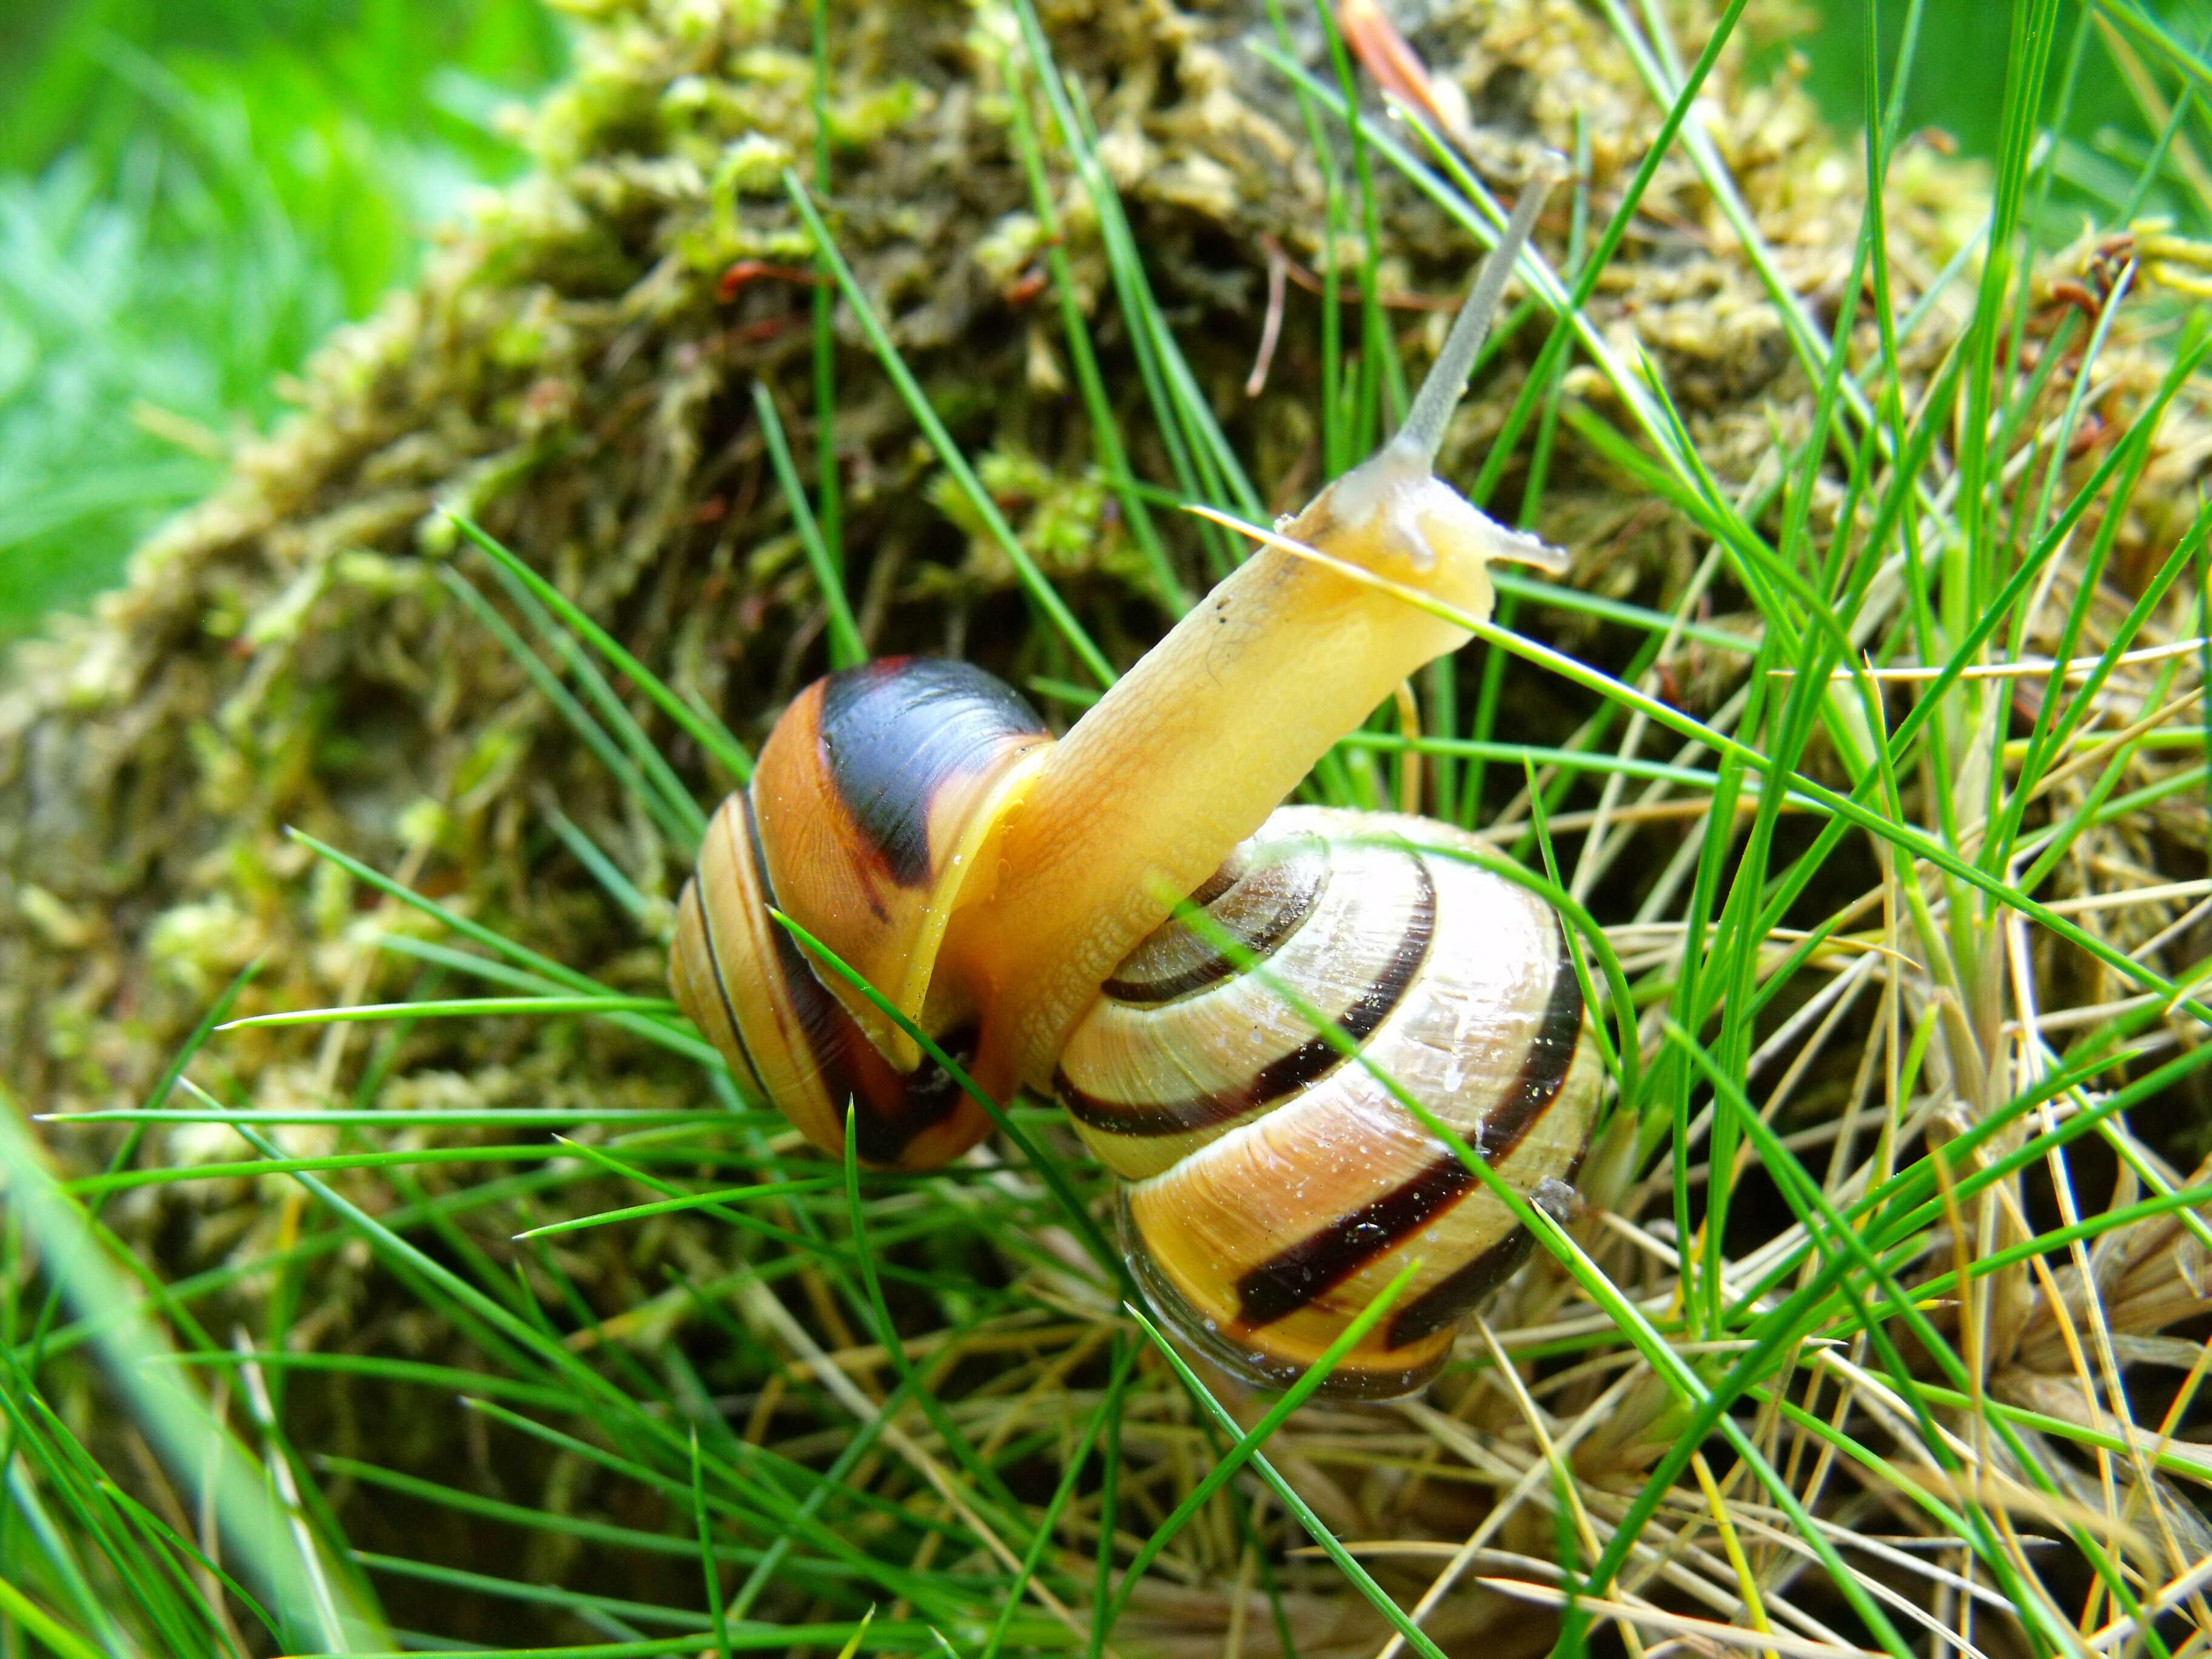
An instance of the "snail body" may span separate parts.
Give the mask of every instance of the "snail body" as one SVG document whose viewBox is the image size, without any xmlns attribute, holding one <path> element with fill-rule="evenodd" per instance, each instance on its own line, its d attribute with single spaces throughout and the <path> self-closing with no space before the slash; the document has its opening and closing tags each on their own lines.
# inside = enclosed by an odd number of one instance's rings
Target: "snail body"
<svg viewBox="0 0 2212 1659">
<path fill-rule="evenodd" d="M 847 977 L 813 960 L 769 911 L 789 915 L 1001 1101 L 1023 1090 L 1061 1102 L 1085 1143 L 1118 1178 L 1124 1247 L 1150 1301 L 1191 1344 L 1248 1379 L 1279 1387 L 1302 1372 L 1411 1259 L 1415 1279 L 1328 1379 L 1331 1393 L 1380 1397 L 1416 1389 L 1444 1361 L 1459 1321 L 1525 1256 L 1531 1242 L 1504 1206 L 1376 1075 L 1394 1079 L 1526 1193 L 1572 1180 L 1601 1083 L 1560 921 L 1523 888 L 1464 860 L 1470 837 L 1419 818 L 1278 806 L 1323 754 L 1419 665 L 1466 641 L 1465 628 L 1407 602 L 1408 592 L 1486 618 L 1492 557 L 1555 565 L 1556 552 L 1494 524 L 1431 474 L 1436 447 L 1543 191 L 1524 196 L 1397 437 L 1336 482 L 1219 585 L 1057 742 L 1014 691 L 965 663 L 890 659 L 828 677 L 796 698 L 764 745 L 751 785 L 718 810 L 680 908 L 670 977 L 678 1000 L 733 1067 L 816 1143 L 842 1154 L 850 1102 L 857 1155 L 880 1167 L 930 1167 L 988 1134 L 990 1120 Z"/>
</svg>

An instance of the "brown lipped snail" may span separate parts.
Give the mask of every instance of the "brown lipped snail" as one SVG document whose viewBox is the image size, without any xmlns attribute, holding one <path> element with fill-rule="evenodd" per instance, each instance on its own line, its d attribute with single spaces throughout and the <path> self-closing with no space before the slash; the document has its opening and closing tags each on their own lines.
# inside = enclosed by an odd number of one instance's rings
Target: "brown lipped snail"
<svg viewBox="0 0 2212 1659">
<path fill-rule="evenodd" d="M 1561 920 L 1528 889 L 1462 858 L 1473 837 L 1424 819 L 1280 805 L 1320 757 L 1421 665 L 1466 642 L 1466 629 L 1407 602 L 1407 589 L 1486 620 L 1491 558 L 1559 568 L 1557 551 L 1494 523 L 1431 473 L 1444 429 L 1550 180 L 1530 182 L 1397 434 L 1278 529 L 1056 742 L 1015 691 L 964 662 L 879 660 L 810 685 L 773 728 L 750 784 L 718 810 L 680 907 L 670 976 L 678 1000 L 738 1075 L 819 1146 L 842 1154 L 850 1102 L 856 1155 L 876 1167 L 927 1168 L 957 1156 L 989 1133 L 990 1121 L 866 994 L 808 955 L 769 910 L 786 913 L 1005 1102 L 1024 1089 L 1062 1103 L 1091 1151 L 1119 1178 L 1122 1239 L 1146 1296 L 1181 1336 L 1237 1376 L 1277 1388 L 1297 1377 L 1410 1261 L 1413 1279 L 1328 1380 L 1337 1396 L 1391 1397 L 1420 1387 L 1447 1358 L 1459 1323 L 1525 1257 L 1532 1241 L 1505 1206 L 1377 1079 L 1395 1079 L 1524 1194 L 1555 1193 L 1579 1168 L 1602 1077 Z M 1370 1066 L 1351 1062 L 1275 985 L 1334 1020 Z"/>
</svg>

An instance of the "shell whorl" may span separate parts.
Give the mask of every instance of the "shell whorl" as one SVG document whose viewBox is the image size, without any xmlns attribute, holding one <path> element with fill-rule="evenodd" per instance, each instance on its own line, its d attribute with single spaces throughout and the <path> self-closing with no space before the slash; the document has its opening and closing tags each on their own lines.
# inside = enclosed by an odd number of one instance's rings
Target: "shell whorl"
<svg viewBox="0 0 2212 1659">
<path fill-rule="evenodd" d="M 1212 928 L 1170 922 L 1133 953 L 1067 1043 L 1056 1083 L 1085 1141 L 1126 1182 L 1120 1199 L 1125 1243 L 1150 1299 L 1187 1339 L 1236 1374 L 1278 1387 L 1300 1373 L 1412 1258 L 1421 1265 L 1396 1306 L 1329 1379 L 1336 1395 L 1394 1395 L 1419 1386 L 1447 1358 L 1458 1322 L 1524 1260 L 1532 1242 L 1505 1206 L 1361 1064 L 1347 1059 L 1266 980 L 1290 985 L 1524 1193 L 1574 1177 L 1601 1080 L 1575 973 L 1554 913 L 1521 887 L 1449 855 L 1457 832 L 1420 820 L 1307 808 L 1281 810 L 1197 896 Z M 1203 936 L 1208 930 L 1231 936 L 1266 971 L 1241 972 Z"/>
<path fill-rule="evenodd" d="M 934 963 L 948 920 L 1007 795 L 1051 740 L 1041 720 L 1012 690 L 973 665 L 950 660 L 886 659 L 817 681 L 793 702 L 763 747 L 750 788 L 728 799 L 711 820 L 696 874 L 680 897 L 670 979 L 678 1002 L 746 1083 L 773 1102 L 817 1146 L 842 1152 L 848 1099 L 854 1103 L 858 1154 L 872 1164 L 921 1169 L 945 1162 L 989 1133 L 991 1121 L 865 995 L 828 966 L 820 967 L 769 911 L 784 910 L 908 1017 L 925 1023 L 960 1058 L 973 1042 L 973 1010 L 930 1004 Z"/>
<path fill-rule="evenodd" d="M 856 1150 L 861 1160 L 878 1166 L 920 1169 L 943 1164 L 990 1132 L 990 1119 L 933 1063 L 904 1072 L 895 1067 L 826 984 L 800 946 L 769 914 L 781 896 L 769 880 L 750 795 L 732 794 L 710 821 L 696 872 L 680 896 L 670 980 L 678 1005 L 727 1060 L 741 1086 L 771 1102 L 816 1145 L 841 1154 L 845 1142 L 847 1103 L 853 1104 Z M 939 1039 L 957 1057 L 968 1047 L 969 1033 L 955 1030 Z"/>
<path fill-rule="evenodd" d="M 922 1018 L 944 932 L 1006 797 L 1053 742 L 1042 720 L 1012 688 L 975 665 L 954 659 L 893 657 L 817 680 L 793 701 L 764 745 L 750 788 L 769 880 L 792 915 L 911 1019 Z M 830 971 L 823 979 L 872 1041 L 903 1070 L 919 1064 L 920 1050 L 850 981 Z"/>
</svg>

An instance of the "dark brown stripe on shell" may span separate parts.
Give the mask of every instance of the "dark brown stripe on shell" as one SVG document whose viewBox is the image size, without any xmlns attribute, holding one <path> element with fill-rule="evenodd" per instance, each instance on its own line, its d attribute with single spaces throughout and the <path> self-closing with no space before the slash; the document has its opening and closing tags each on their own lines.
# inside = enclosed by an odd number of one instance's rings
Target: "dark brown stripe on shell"
<svg viewBox="0 0 2212 1659">
<path fill-rule="evenodd" d="M 1136 1241 L 1128 1263 L 1147 1303 L 1188 1343 L 1233 1375 L 1268 1388 L 1285 1387 L 1305 1365 L 1295 1353 L 1274 1351 L 1260 1334 L 1239 1329 L 1232 1322 L 1224 1327 L 1200 1310 L 1153 1252 L 1132 1211 L 1127 1186 L 1117 1185 L 1116 1201 L 1122 1237 Z M 1382 1399 L 1400 1397 L 1421 1386 L 1443 1362 L 1444 1352 L 1397 1365 L 1364 1348 L 1349 1356 L 1329 1376 L 1324 1391 L 1334 1398 Z"/>
<path fill-rule="evenodd" d="M 1236 884 L 1244 873 L 1236 854 L 1232 854 L 1207 879 L 1188 895 L 1188 902 L 1200 907 L 1208 906 Z"/>
<path fill-rule="evenodd" d="M 1250 1327 L 1264 1326 L 1298 1310 L 1394 1249 L 1473 1190 L 1478 1179 L 1453 1152 L 1445 1152 L 1406 1182 L 1247 1272 L 1237 1282 L 1241 1318 Z M 1561 939 L 1550 995 L 1515 1083 L 1484 1118 L 1475 1149 L 1493 1166 L 1510 1155 L 1556 1098 L 1571 1069 L 1583 1018 L 1579 982 Z M 1447 1287 L 1470 1276 L 1498 1252 L 1495 1244 L 1419 1298 L 1393 1320 L 1391 1346 L 1431 1334 L 1449 1318 L 1401 1337 L 1401 1328 L 1411 1329 L 1413 1312 L 1436 1301 Z M 1474 1292 L 1477 1299 L 1517 1263 L 1517 1258 Z"/>
<path fill-rule="evenodd" d="M 1393 1349 L 1419 1342 L 1463 1318 L 1516 1271 L 1534 1249 L 1534 1239 L 1526 1228 L 1516 1224 L 1504 1237 L 1391 1316 L 1386 1341 Z M 1559 1178 L 1571 1184 L 1578 1173 L 1583 1155 L 1579 1150 Z"/>
<path fill-rule="evenodd" d="M 1447 1154 L 1426 1165 L 1418 1175 L 1248 1272 L 1237 1280 L 1240 1319 L 1248 1326 L 1259 1328 L 1295 1313 L 1397 1244 L 1467 1194 L 1477 1179 L 1454 1155 Z"/>
<path fill-rule="evenodd" d="M 1534 1241 L 1525 1227 L 1516 1224 L 1506 1234 L 1390 1316 L 1386 1341 L 1389 1348 L 1403 1347 L 1431 1336 L 1462 1318 L 1521 1267 L 1532 1251 Z"/>
<path fill-rule="evenodd" d="M 1230 1121 L 1315 1083 L 1334 1071 L 1346 1058 L 1327 1036 L 1317 1033 L 1295 1049 L 1265 1066 L 1248 1084 L 1176 1102 L 1117 1103 L 1102 1100 L 1078 1090 L 1061 1070 L 1055 1073 L 1054 1089 L 1064 1109 L 1084 1125 L 1128 1138 L 1150 1139 L 1193 1132 Z M 1415 860 L 1420 885 L 1408 923 L 1386 967 L 1335 1023 L 1353 1047 L 1363 1045 L 1396 1009 L 1425 961 L 1434 932 L 1436 890 L 1425 866 Z"/>
<path fill-rule="evenodd" d="M 845 1028 L 851 1025 L 850 1015 L 820 981 L 793 936 L 771 916 L 763 919 L 773 940 L 785 1001 L 796 1019 L 799 1030 L 832 1100 L 850 1092 L 852 1085 L 843 1059 Z M 779 908 L 758 834 L 754 805 L 749 791 L 741 795 L 746 854 L 751 863 L 757 892 L 764 908 Z"/>
<path fill-rule="evenodd" d="M 823 982 L 793 935 L 770 916 L 766 923 L 775 937 L 776 955 L 790 1006 L 833 1108 L 854 1102 L 854 1139 L 860 1157 L 876 1164 L 895 1164 L 918 1134 L 951 1116 L 963 1096 L 933 1061 L 911 1074 L 895 1071 L 873 1047 L 850 1013 Z M 745 829 L 758 890 L 764 905 L 777 907 L 748 793 L 739 798 L 744 803 Z"/>
<path fill-rule="evenodd" d="M 1571 1068 L 1581 1038 L 1585 1005 L 1572 957 L 1567 951 L 1563 931 L 1559 931 L 1554 974 L 1545 1012 L 1526 1054 L 1516 1087 L 1506 1093 L 1485 1121 L 1484 1153 L 1493 1164 L 1510 1154 L 1556 1097 Z M 1562 927 L 1554 917 L 1555 931 Z"/>
<path fill-rule="evenodd" d="M 684 896 L 691 901 L 696 913 L 709 969 L 724 1016 L 742 1065 L 756 1094 L 764 1097 L 768 1092 L 746 1042 L 730 995 L 710 915 L 705 907 L 699 880 L 695 877 L 686 886 Z"/>
<path fill-rule="evenodd" d="M 1326 879 L 1327 862 L 1317 849 L 1300 852 L 1246 872 L 1209 899 L 1194 893 L 1192 902 L 1204 906 L 1207 921 L 1241 947 L 1248 960 L 1266 960 L 1311 915 Z M 1240 970 L 1238 965 L 1189 925 L 1172 919 L 1134 950 L 1102 988 L 1107 997 L 1127 1006 L 1159 1006 L 1217 984 Z"/>
<path fill-rule="evenodd" d="M 894 880 L 907 889 L 926 884 L 932 877 L 928 819 L 932 805 L 953 781 L 978 774 L 1004 754 L 1011 741 L 1045 735 L 1045 723 L 1015 690 L 981 669 L 956 659 L 893 658 L 832 674 L 823 684 L 817 743 L 827 771 L 857 830 Z"/>
</svg>

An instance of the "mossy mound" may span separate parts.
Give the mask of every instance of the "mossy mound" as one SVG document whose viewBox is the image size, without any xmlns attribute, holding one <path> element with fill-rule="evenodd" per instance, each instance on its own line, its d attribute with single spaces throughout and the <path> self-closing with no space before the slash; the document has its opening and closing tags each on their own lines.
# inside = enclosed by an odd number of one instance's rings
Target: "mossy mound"
<svg viewBox="0 0 2212 1659">
<path fill-rule="evenodd" d="M 529 120 L 536 172 L 483 203 L 417 288 L 331 343 L 303 379 L 296 418 L 240 453 L 228 486 L 143 549 L 124 589 L 17 657 L 0 714 L 0 1067 L 28 1110 L 91 1109 L 138 1103 L 221 988 L 258 960 L 241 1013 L 428 995 L 422 963 L 375 948 L 376 935 L 435 930 L 287 837 L 300 828 L 520 943 L 628 991 L 661 990 L 666 906 L 684 878 L 658 831 L 447 584 L 441 566 L 491 586 L 441 510 L 466 509 L 667 679 L 756 744 L 789 694 L 825 666 L 823 606 L 768 459 L 750 387 L 769 386 L 812 477 L 811 246 L 781 181 L 815 147 L 806 18 L 769 0 L 577 0 L 577 71 Z M 890 4 L 838 17 L 831 51 L 830 223 L 901 350 L 1035 556 L 1109 653 L 1129 661 L 1168 621 L 1127 529 L 1097 482 L 1006 106 L 1009 26 L 993 7 Z M 1258 0 L 1043 7 L 1058 62 L 1080 83 L 1160 299 L 1205 396 L 1274 507 L 1293 507 L 1318 483 L 1319 302 L 1293 283 L 1264 391 L 1249 395 L 1273 256 L 1305 272 L 1324 261 L 1324 180 L 1282 76 L 1249 48 L 1276 40 Z M 1589 313 L 1607 337 L 1655 359 L 1711 472 L 1735 493 L 1808 428 L 1813 396 L 1773 300 L 1692 165 L 1666 160 Z M 842 309 L 836 423 L 851 592 L 869 649 L 965 653 L 1014 680 L 1071 676 L 1064 648 L 1036 627 L 1001 551 L 965 524 L 908 412 Z M 207 1087 L 264 1107 L 434 1103 L 707 1107 L 696 1070 L 601 1024 L 489 1018 L 422 1022 L 392 1038 L 345 1026 L 223 1036 L 197 1063 Z M 1571 0 L 1400 7 L 1409 39 L 1469 100 L 1477 168 L 1510 193 L 1539 146 L 1588 149 L 1593 212 L 1608 213 L 1663 118 L 1613 33 Z M 1843 303 L 1863 200 L 1859 151 L 1825 131 L 1790 82 L 1747 79 L 1732 47 L 1699 107 L 1784 281 L 1824 331 Z M 1578 585 L 1664 604 L 1694 562 L 1685 523 L 1563 432 L 1536 529 L 1577 551 Z M 337 1382 L 299 1390 L 295 1441 L 404 1468 L 472 1458 L 529 1502 L 589 1508 L 596 1476 L 562 1463 L 562 1487 L 404 1399 Z M 297 1237 L 297 1196 L 235 1180 L 143 1188 L 106 1215 L 171 1277 L 252 1259 Z M 719 1224 L 682 1215 L 563 1255 L 609 1338 L 665 1342 L 694 1315 L 663 1288 L 665 1268 L 705 1282 L 726 1265 Z M 307 1258 L 291 1343 L 455 1358 L 468 1345 L 362 1255 L 333 1249 Z M 1478 248 L 1401 179 L 1378 167 L 1379 285 L 1413 360 L 1425 359 Z M 1893 169 L 1887 235 L 1904 303 L 1933 283 L 1982 216 L 1979 172 L 1913 143 Z M 1169 478 L 1092 211 L 1053 149 L 1067 253 L 1140 477 Z M 1464 1533 L 1459 1489 L 1389 1473 L 1411 1431 L 1363 1478 L 1285 1458 L 1330 1522 L 1369 1536 Z M 1232 1553 L 1220 1585 L 1164 1586 L 1132 1612 L 1162 1651 L 1212 1651 L 1233 1624 L 1248 1655 L 1276 1651 L 1272 1620 L 1240 1611 Z M 2123 581 L 2172 548 L 2199 441 L 2168 439 L 2120 538 Z M 1536 344 L 1534 328 L 1511 343 L 1455 428 L 1447 472 L 1471 477 Z M 1289 1597 L 1310 1654 L 1373 1649 L 1379 1625 L 1320 1579 Z M 434 1538 L 452 1563 L 553 1580 L 604 1570 L 471 1540 Z M 449 1164 L 394 1186 L 355 1171 L 339 1187 L 378 1213 L 456 1189 L 483 1170 Z M 2117 430 L 2160 370 L 2152 347 L 2111 355 L 2100 418 Z M 1945 360 L 1970 300 L 1953 285 L 1905 346 L 1914 377 Z M 561 815 L 609 853 L 647 902 L 627 914 L 553 830 Z M 638 716 L 703 801 L 732 781 L 641 701 Z M 1486 1601 L 1438 1634 L 1521 1648 L 1543 1624 Z M 159 1133 L 143 1156 L 173 1165 L 237 1153 L 222 1129 Z M 346 1502 L 356 1543 L 374 1548 L 433 1511 Z M 249 1276 L 201 1309 L 210 1329 L 264 1316 L 271 1280 Z M 1631 1410 L 1592 1460 L 1627 1470 L 1650 1455 L 1650 1425 Z M 1583 707 L 1539 688 L 1522 702 L 1530 737 L 1564 735 Z M 1717 706 L 1740 672 L 1721 659 L 1676 687 L 1686 706 Z M 1620 642 L 1540 613 L 1523 624 L 1611 661 Z M 518 1261 L 506 1217 L 464 1227 L 471 1249 Z M 1187 583 L 1205 580 L 1198 537 L 1179 522 L 1165 531 Z M 437 1628 L 513 1634 L 467 1601 Z M 1292 27 L 1294 53 L 1330 73 L 1311 22 Z M 1312 1445 L 1375 1425 L 1315 1415 Z M 1567 391 L 1607 410 L 1604 382 L 1577 369 Z M 90 1163 L 111 1143 L 62 1135 L 62 1155 Z M 329 1149 L 334 1131 L 290 1129 L 288 1151 Z M 2165 830 L 2143 820 L 2143 862 L 2159 867 Z M 1333 251 L 1350 285 L 1361 258 L 1351 233 Z M 1565 208 L 1541 235 L 1557 256 Z"/>
<path fill-rule="evenodd" d="M 665 896 L 675 882 L 601 770 L 434 576 L 456 540 L 441 508 L 471 510 L 658 670 L 757 740 L 789 693 L 823 667 L 821 611 L 752 415 L 750 383 L 774 386 L 808 465 L 811 290 L 788 279 L 811 252 L 780 179 L 813 147 L 805 23 L 774 5 L 580 5 L 576 74 L 529 121 L 538 172 L 482 203 L 421 285 L 330 343 L 301 380 L 297 417 L 240 453 L 230 485 L 142 550 L 125 587 L 18 656 L 0 730 L 0 848 L 12 902 L 0 908 L 0 1036 L 12 1085 L 42 1109 L 116 1103 L 144 1090 L 218 987 L 251 959 L 269 963 L 248 1004 L 276 1008 L 398 988 L 388 968 L 357 984 L 356 895 L 317 880 L 283 826 L 315 833 L 560 958 L 657 984 L 659 964 L 573 863 L 536 845 L 546 801 L 634 856 L 640 885 Z M 1003 113 L 1002 39 L 965 7 L 882 8 L 837 28 L 832 74 L 833 228 L 920 380 L 1087 624 L 1126 661 L 1165 621 L 1097 485 L 1048 298 L 1035 291 L 1041 237 Z M 1323 184 L 1279 76 L 1249 49 L 1273 40 L 1264 9 L 1133 3 L 1046 12 L 1061 65 L 1080 77 L 1164 307 L 1212 403 L 1279 507 L 1316 486 L 1317 305 L 1297 287 L 1264 393 L 1249 398 L 1271 243 L 1310 270 L 1322 258 Z M 1062 665 L 1029 624 L 1002 554 L 947 520 L 939 470 L 847 315 L 838 420 L 854 599 L 872 651 L 962 649 L 1016 678 Z M 1686 161 L 1668 161 L 1591 313 L 1660 359 L 1717 474 L 1745 479 L 1807 399 L 1777 315 Z M 1597 209 L 1619 191 L 1660 118 L 1618 42 L 1571 3 L 1529 1 L 1424 17 L 1413 41 L 1474 94 L 1482 154 L 1509 191 L 1537 142 L 1570 146 L 1586 119 Z M 1723 68 L 1711 96 L 1719 141 L 1793 288 L 1820 309 L 1836 303 L 1860 209 L 1852 163 L 1788 87 L 1741 87 Z M 1658 596 L 1687 538 L 1568 443 L 1540 529 L 1582 553 L 1585 582 Z M 1378 167 L 1385 295 L 1455 298 L 1480 248 Z M 1894 190 L 1899 265 L 1925 277 L 1973 223 L 1977 173 L 1913 151 Z M 1076 279 L 1093 312 L 1115 405 L 1132 416 L 1139 476 L 1162 476 L 1088 205 L 1069 181 L 1062 204 Z M 1448 461 L 1480 459 L 1502 398 L 1463 410 Z M 235 1056 L 246 1074 L 279 1073 L 296 1041 Z M 690 777 L 702 766 L 679 732 L 647 722 Z M 1335 246 L 1351 293 L 1361 249 L 1350 230 Z M 1394 323 L 1432 332 L 1438 312 L 1403 308 Z M 1204 572 L 1183 536 L 1186 580 Z"/>
</svg>

